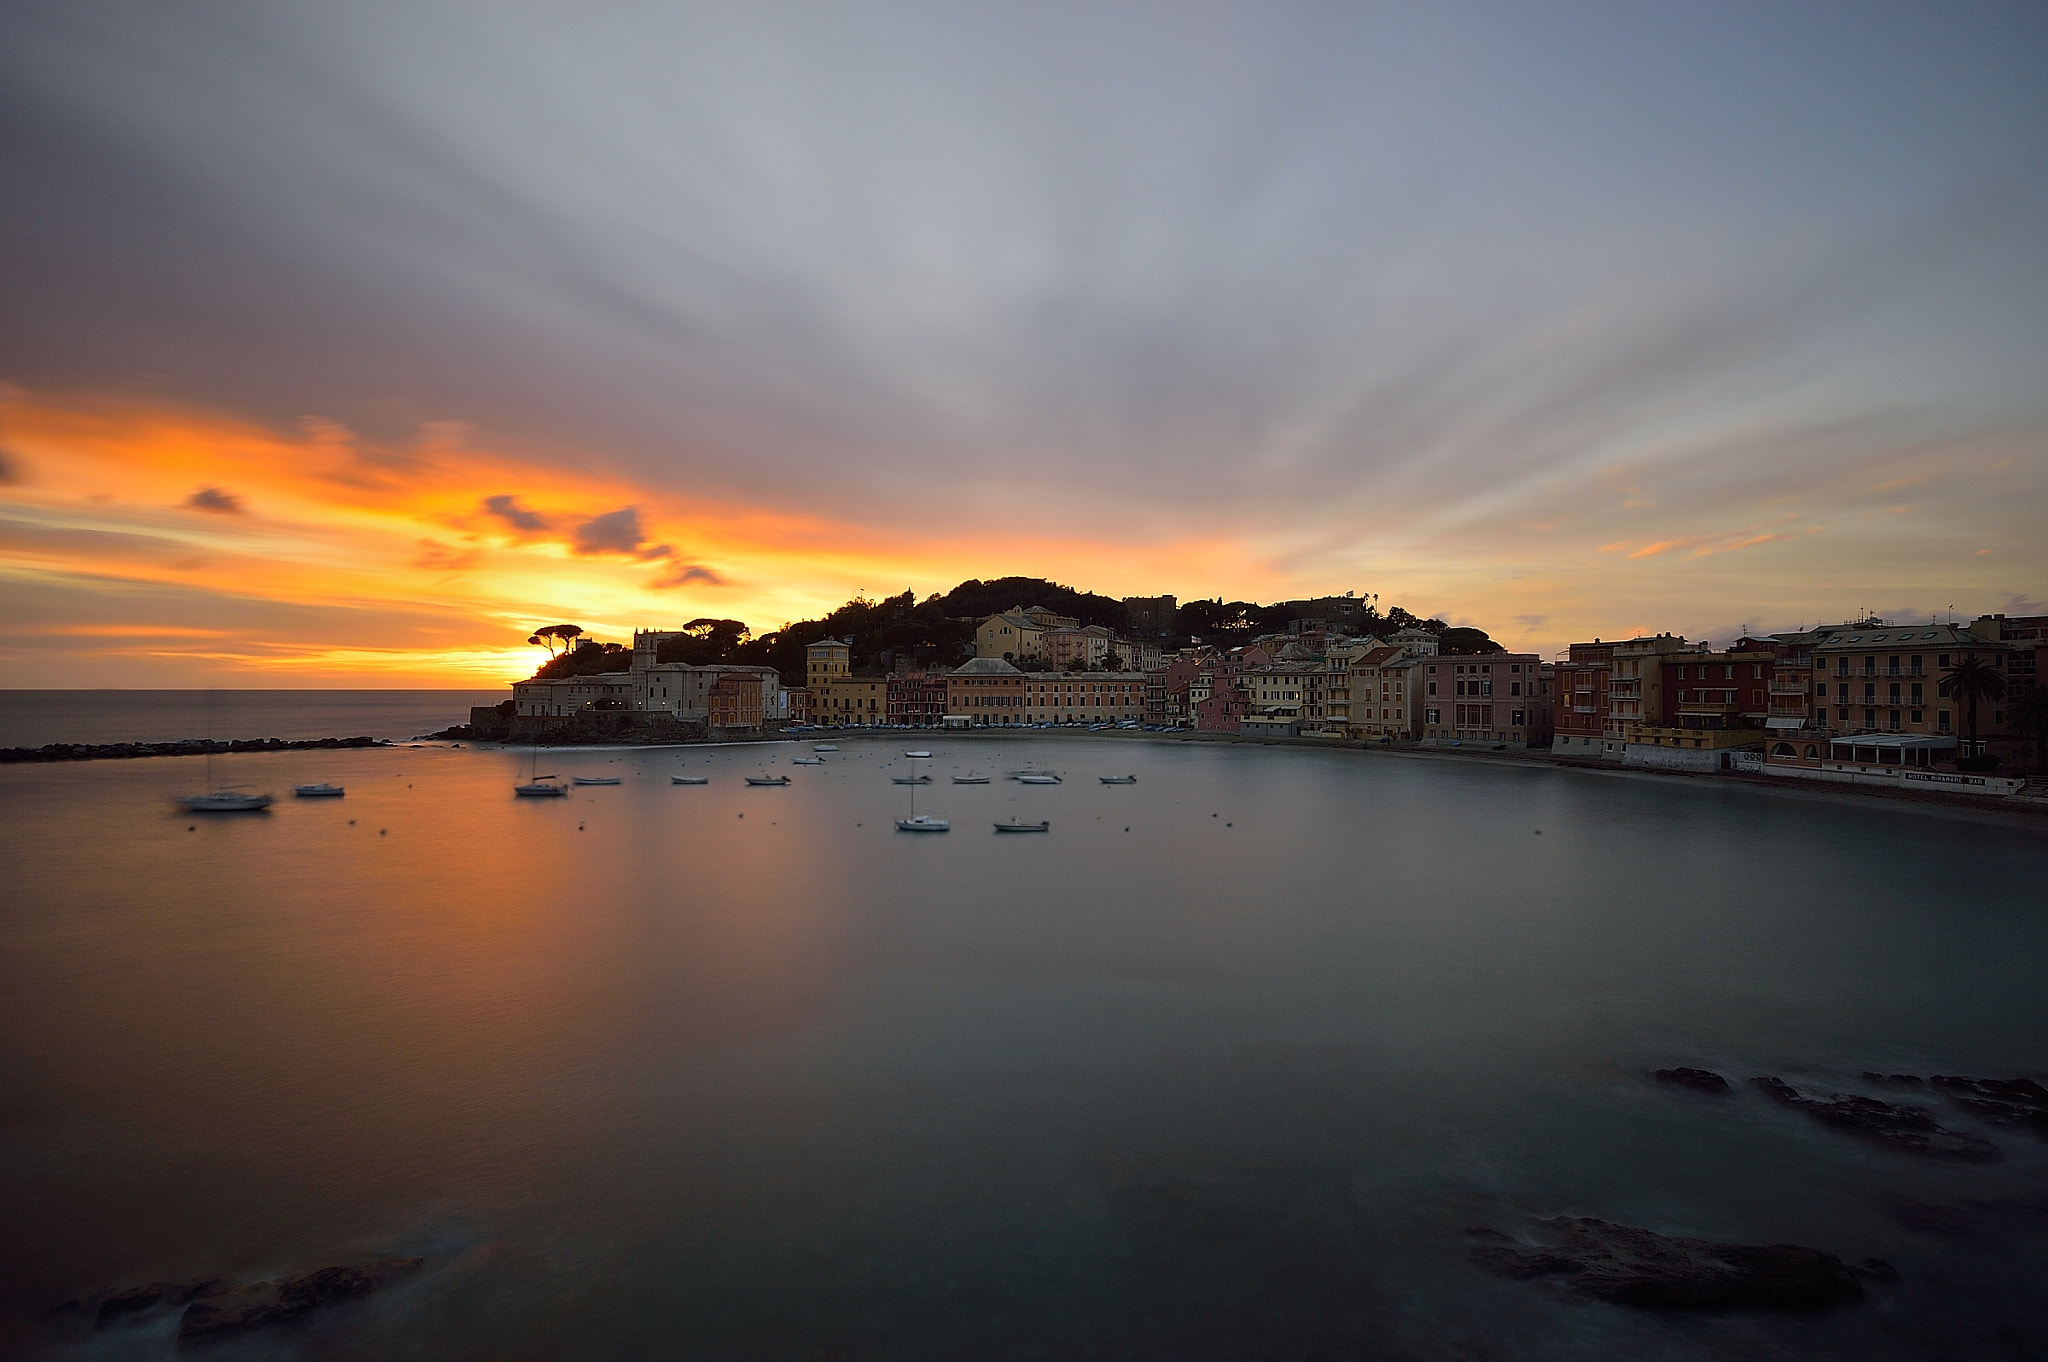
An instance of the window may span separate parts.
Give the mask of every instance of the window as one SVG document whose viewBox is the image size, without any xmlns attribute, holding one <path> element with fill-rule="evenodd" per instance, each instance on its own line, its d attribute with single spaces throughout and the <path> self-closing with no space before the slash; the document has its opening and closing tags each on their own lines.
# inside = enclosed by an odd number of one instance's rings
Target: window
<svg viewBox="0 0 2048 1362">
<path fill-rule="evenodd" d="M 1436 708 L 1426 708 L 1425 713 L 1425 723 L 1433 725 L 1440 723 L 1440 710 Z"/>
</svg>

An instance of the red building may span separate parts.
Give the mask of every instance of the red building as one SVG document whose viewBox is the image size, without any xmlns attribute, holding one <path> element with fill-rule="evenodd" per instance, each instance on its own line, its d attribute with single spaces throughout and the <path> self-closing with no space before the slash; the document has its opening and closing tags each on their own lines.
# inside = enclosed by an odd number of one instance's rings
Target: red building
<svg viewBox="0 0 2048 1362">
<path fill-rule="evenodd" d="M 890 676 L 888 680 L 886 706 L 889 724 L 913 727 L 940 727 L 947 710 L 947 679 L 945 674 L 915 672 Z"/>
<path fill-rule="evenodd" d="M 1614 645 L 1597 640 L 1590 643 L 1576 643 L 1569 646 L 1568 659 L 1554 668 L 1554 750 L 1579 755 L 1602 755 L 1607 743 L 1619 740 L 1609 734 L 1609 685 L 1612 674 Z"/>
</svg>

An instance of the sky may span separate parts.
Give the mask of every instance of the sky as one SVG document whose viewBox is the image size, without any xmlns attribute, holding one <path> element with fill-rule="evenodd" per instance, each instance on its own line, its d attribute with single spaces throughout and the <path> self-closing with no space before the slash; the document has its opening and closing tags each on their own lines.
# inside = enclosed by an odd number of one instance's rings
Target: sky
<svg viewBox="0 0 2048 1362">
<path fill-rule="evenodd" d="M 1848 619 L 2048 612 L 2048 7 L 1957 3 L 592 5 L 12 1 L 0 20 L 0 687 L 491 685 L 532 671 L 534 627 L 572 621 L 603 638 L 715 615 L 770 629 L 849 599 L 1021 573 L 1107 594 L 1274 600 L 1355 590 L 1549 655 L 1571 640 L 1667 630 L 1706 639 Z"/>
</svg>

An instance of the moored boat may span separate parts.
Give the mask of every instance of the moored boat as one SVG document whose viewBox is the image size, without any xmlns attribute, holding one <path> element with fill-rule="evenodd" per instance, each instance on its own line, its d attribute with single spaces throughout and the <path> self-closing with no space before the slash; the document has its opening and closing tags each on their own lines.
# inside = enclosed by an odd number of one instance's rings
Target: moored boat
<svg viewBox="0 0 2048 1362">
<path fill-rule="evenodd" d="M 895 819 L 895 825 L 898 831 L 909 832 L 946 832 L 950 830 L 950 821 L 925 814 L 919 814 L 906 818 Z"/>
<path fill-rule="evenodd" d="M 545 797 L 566 796 L 569 788 L 548 778 L 536 778 L 528 783 L 514 786 L 514 791 L 516 796 L 531 797 Z"/>
<path fill-rule="evenodd" d="M 1038 785 L 1056 785 L 1062 783 L 1059 776 L 1049 773 L 1026 773 L 1016 777 L 1019 783 Z"/>
<path fill-rule="evenodd" d="M 795 765 L 814 766 L 822 766 L 824 763 L 823 759 L 818 757 L 811 757 L 809 758 L 800 757 L 792 759 L 791 764 Z"/>
<path fill-rule="evenodd" d="M 932 783 L 930 775 L 916 775 L 905 777 L 892 777 L 892 782 L 899 785 L 927 785 Z"/>
<path fill-rule="evenodd" d="M 682 785 L 699 786 L 708 784 L 708 777 L 700 776 L 671 776 L 671 782 L 675 785 Z"/>
<path fill-rule="evenodd" d="M 1050 824 L 1048 820 L 1033 823 L 1018 819 L 994 822 L 993 826 L 997 833 L 1040 833 L 1049 832 Z"/>
<path fill-rule="evenodd" d="M 836 752 L 840 750 L 837 744 L 816 744 L 812 750 L 819 753 L 832 752 Z"/>
<path fill-rule="evenodd" d="M 210 793 L 184 797 L 178 801 L 187 812 L 200 813 L 249 812 L 266 810 L 275 801 L 269 794 L 253 794 L 232 790 L 222 790 Z"/>
<path fill-rule="evenodd" d="M 307 798 L 342 797 L 345 793 L 345 787 L 322 782 L 294 786 L 294 796 Z"/>
<path fill-rule="evenodd" d="M 991 778 L 987 776 L 969 774 L 971 775 L 956 775 L 951 778 L 952 783 L 958 785 L 984 785 L 989 784 Z"/>
<path fill-rule="evenodd" d="M 1104 776 L 1098 778 L 1101 784 L 1108 785 L 1134 785 L 1138 782 L 1136 775 L 1127 775 L 1123 776 Z"/>
<path fill-rule="evenodd" d="M 788 776 L 745 776 L 746 783 L 751 786 L 788 786 L 791 782 Z"/>
<path fill-rule="evenodd" d="M 573 778 L 573 783 L 578 786 L 615 786 L 621 784 L 621 777 L 590 777 L 578 776 Z"/>
</svg>

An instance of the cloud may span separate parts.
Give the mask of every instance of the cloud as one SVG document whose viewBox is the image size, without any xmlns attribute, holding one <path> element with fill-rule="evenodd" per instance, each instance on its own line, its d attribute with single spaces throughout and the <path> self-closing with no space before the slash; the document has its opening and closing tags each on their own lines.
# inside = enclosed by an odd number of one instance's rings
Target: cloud
<svg viewBox="0 0 2048 1362">
<path fill-rule="evenodd" d="M 419 552 L 410 560 L 412 566 L 428 570 L 456 572 L 474 567 L 482 558 L 482 551 L 474 549 L 462 549 L 424 538 L 418 541 Z"/>
<path fill-rule="evenodd" d="M 190 508 L 212 512 L 231 514 L 244 514 L 246 509 L 239 497 L 209 485 L 193 493 L 184 504 Z"/>
<path fill-rule="evenodd" d="M 578 555 L 619 554 L 645 560 L 673 557 L 674 549 L 667 544 L 647 545 L 637 506 L 627 506 L 615 511 L 596 516 L 576 527 L 573 532 L 573 549 Z"/>
<path fill-rule="evenodd" d="M 666 589 L 693 584 L 700 584 L 708 586 L 726 586 L 724 578 L 711 568 L 696 564 L 678 565 L 653 585 Z"/>
<path fill-rule="evenodd" d="M 18 485 L 23 479 L 16 461 L 16 456 L 4 446 L 0 446 L 0 486 Z"/>
<path fill-rule="evenodd" d="M 550 524 L 546 518 L 519 505 L 517 496 L 500 494 L 487 497 L 483 503 L 485 510 L 523 533 L 536 533 L 548 529 Z"/>
</svg>

